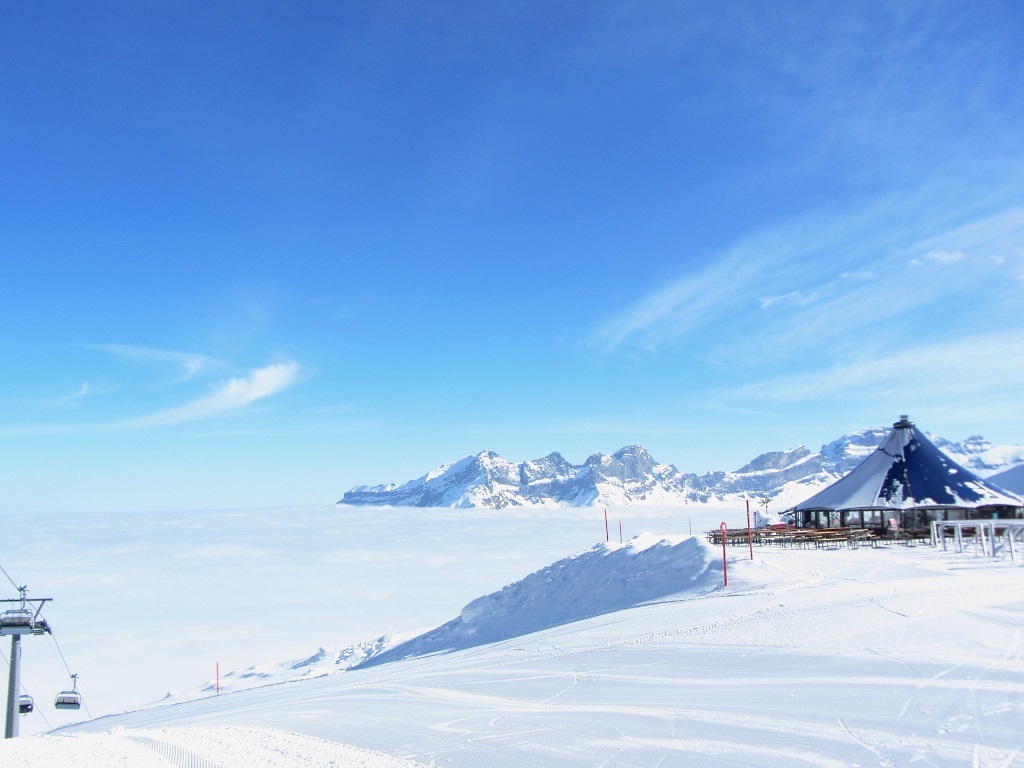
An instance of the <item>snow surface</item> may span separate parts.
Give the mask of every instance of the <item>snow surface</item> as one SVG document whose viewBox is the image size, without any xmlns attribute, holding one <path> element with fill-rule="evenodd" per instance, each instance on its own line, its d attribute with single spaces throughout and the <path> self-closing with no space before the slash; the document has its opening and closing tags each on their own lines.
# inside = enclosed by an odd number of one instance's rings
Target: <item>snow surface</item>
<svg viewBox="0 0 1024 768">
<path fill-rule="evenodd" d="M 457 618 L 437 628 L 369 658 L 363 667 L 439 651 L 454 651 L 520 636 L 552 627 L 638 605 L 684 591 L 710 592 L 721 579 L 721 566 L 712 547 L 703 540 L 695 537 L 660 537 L 649 534 L 642 534 L 625 543 L 607 542 L 554 563 L 496 592 L 476 599 L 465 606 Z"/>
<path fill-rule="evenodd" d="M 23 685 L 42 705 L 21 720 L 22 734 L 38 733 L 92 715 L 118 712 L 213 686 L 217 662 L 228 687 L 234 689 L 305 675 L 306 668 L 290 669 L 319 652 L 360 655 L 385 634 L 410 634 L 445 623 L 467 603 L 606 537 L 601 509 L 468 510 L 409 508 L 344 508 L 331 505 L 321 507 L 143 513 L 3 515 L 0 564 L 35 597 L 52 597 L 44 612 L 78 680 L 89 712 L 54 711 L 51 697 L 71 684 L 50 637 L 32 637 L 23 642 Z M 642 530 L 664 533 L 707 530 L 726 518 L 735 527 L 745 519 L 738 511 L 645 507 L 608 510 L 615 535 L 621 518 L 626 539 Z M 17 597 L 12 585 L 0 582 L 0 598 Z M 331 664 L 316 663 L 318 675 Z"/>
<path fill-rule="evenodd" d="M 357 643 L 341 648 L 320 648 L 310 656 L 298 659 L 252 665 L 239 670 L 228 671 L 215 680 L 211 680 L 196 690 L 178 693 L 169 692 L 160 703 L 195 698 L 198 694 L 224 693 L 258 686 L 332 674 L 354 667 L 411 640 L 430 628 L 416 631 L 399 633 L 389 633 L 373 640 Z"/>
<path fill-rule="evenodd" d="M 546 629 L 479 645 L 430 649 L 415 658 L 117 714 L 61 730 L 86 735 L 34 737 L 0 744 L 0 761 L 21 765 L 274 765 L 271 755 L 244 755 L 249 746 L 280 755 L 280 764 L 389 765 L 388 759 L 440 766 L 772 766 L 1024 766 L 1024 566 L 1013 561 L 940 552 L 929 547 L 843 550 L 756 549 L 753 563 L 744 547 L 729 550 L 729 587 L 716 582 L 717 550 L 683 535 L 644 535 L 625 546 L 563 548 L 581 535 L 593 535 L 597 519 L 567 513 L 519 518 L 481 511 L 424 518 L 422 510 L 366 510 L 365 523 L 381 513 L 401 549 L 400 519 L 421 538 L 421 553 L 477 555 L 492 569 L 486 578 L 471 568 L 424 569 L 417 559 L 418 577 L 403 584 L 410 592 L 431 579 L 444 587 L 433 608 L 460 619 L 460 605 L 480 631 L 513 624 L 535 613 L 568 612 Z M 296 577 L 289 584 L 294 596 L 319 590 L 301 564 L 311 560 L 319 566 L 320 600 L 333 582 L 318 556 L 329 525 L 318 513 L 248 517 L 245 546 L 267 548 L 293 527 L 303 535 L 285 538 Z M 217 582 L 220 571 L 191 560 L 162 575 L 177 584 Z M 530 558 L 500 559 L 529 540 L 535 550 L 564 548 L 548 567 L 522 567 Z M 144 612 L 138 630 L 151 636 L 135 650 L 160 669 L 160 636 Z M 279 576 L 273 557 L 247 559 L 245 574 L 252 590 L 261 587 L 260 568 Z M 386 560 L 364 560 L 359 566 L 378 580 L 397 578 Z M 688 519 L 677 510 L 650 521 L 687 529 Z M 573 621 L 606 602 L 586 587 L 605 589 L 608 612 Z M 108 625 L 98 620 L 89 641 L 102 649 Z M 223 604 L 224 619 L 244 619 L 246 608 Z M 286 628 L 302 638 L 321 629 L 299 622 Z M 723 513 L 711 509 L 695 521 L 700 532 Z M 201 602 L 171 605 L 182 622 Z M 359 525 L 342 514 L 334 525 L 352 531 Z M 162 531 L 153 524 L 141 525 L 140 538 Z M 679 569 L 675 584 L 661 572 L 665 566 Z M 178 528 L 176 546 L 193 546 Z M 468 588 L 488 599 L 459 598 Z M 204 513 L 208 527 L 225 513 Z M 82 630 L 69 623 L 64 638 Z"/>
<path fill-rule="evenodd" d="M 53 737 L 41 736 L 5 741 L 0 746 L 0 758 L 7 764 L 15 764 L 23 768 L 98 768 L 125 764 L 134 768 L 251 768 L 256 765 L 265 768 L 414 768 L 414 763 L 377 752 L 368 751 L 322 739 L 263 728 L 221 726 L 149 729 L 138 730 L 119 727 L 102 734 L 74 733 Z"/>
</svg>

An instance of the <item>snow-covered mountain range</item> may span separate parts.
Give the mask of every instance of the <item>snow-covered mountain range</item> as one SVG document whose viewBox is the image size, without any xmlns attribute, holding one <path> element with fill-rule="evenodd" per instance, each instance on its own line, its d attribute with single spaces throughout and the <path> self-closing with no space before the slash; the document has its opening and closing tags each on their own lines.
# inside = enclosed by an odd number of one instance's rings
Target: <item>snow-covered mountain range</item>
<svg viewBox="0 0 1024 768">
<path fill-rule="evenodd" d="M 745 499 L 759 500 L 770 496 L 773 510 L 782 510 L 805 499 L 849 472 L 880 444 L 888 428 L 871 428 L 847 434 L 813 452 L 802 445 L 791 449 L 761 454 L 736 471 L 714 471 L 701 475 L 681 472 L 674 465 L 658 463 L 641 445 L 628 446 L 610 455 L 594 453 L 581 465 L 572 464 L 556 452 L 540 459 L 512 463 L 490 450 L 442 466 L 417 479 L 398 485 L 357 486 L 344 494 L 340 504 L 472 508 L 503 508 L 513 506 L 581 506 L 647 504 L 696 504 L 733 507 L 743 506 Z M 984 478 L 1024 464 L 1024 445 L 994 446 L 978 435 L 956 443 L 931 434 L 927 437 L 957 463 Z"/>
</svg>

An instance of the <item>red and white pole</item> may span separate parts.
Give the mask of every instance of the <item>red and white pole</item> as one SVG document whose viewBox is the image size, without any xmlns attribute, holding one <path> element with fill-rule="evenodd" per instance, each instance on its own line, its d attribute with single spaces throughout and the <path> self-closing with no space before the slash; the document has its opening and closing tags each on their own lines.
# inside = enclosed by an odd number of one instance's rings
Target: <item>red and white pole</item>
<svg viewBox="0 0 1024 768">
<path fill-rule="evenodd" d="M 609 525 L 608 521 L 607 509 L 604 510 L 604 519 L 606 530 L 606 543 L 611 541 L 610 540 Z"/>
<path fill-rule="evenodd" d="M 623 543 L 623 535 L 622 522 L 620 518 L 619 523 L 620 543 L 620 544 Z"/>
<path fill-rule="evenodd" d="M 723 568 L 724 586 L 728 586 L 727 558 L 726 551 L 726 543 L 728 528 L 727 524 L 723 521 L 720 525 L 720 529 L 722 541 L 723 555 Z"/>
<path fill-rule="evenodd" d="M 750 560 L 753 560 L 752 538 L 751 519 L 750 515 L 749 498 L 746 502 L 747 527 L 749 550 L 750 548 Z"/>
</svg>

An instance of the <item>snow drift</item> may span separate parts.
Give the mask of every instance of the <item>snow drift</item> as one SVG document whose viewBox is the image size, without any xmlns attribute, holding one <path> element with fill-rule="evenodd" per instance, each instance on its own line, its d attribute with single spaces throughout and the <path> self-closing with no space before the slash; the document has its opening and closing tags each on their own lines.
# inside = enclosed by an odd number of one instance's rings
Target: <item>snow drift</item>
<svg viewBox="0 0 1024 768">
<path fill-rule="evenodd" d="M 168 692 L 158 703 L 170 703 L 194 698 L 219 692 L 229 692 L 304 679 L 309 679 L 337 673 L 356 666 L 375 656 L 418 636 L 424 629 L 410 632 L 388 633 L 372 640 L 354 644 L 341 648 L 322 646 L 312 655 L 296 659 L 249 666 L 239 670 L 229 671 L 216 680 L 210 680 L 196 689 L 183 692 Z"/>
<path fill-rule="evenodd" d="M 703 540 L 692 536 L 659 536 L 644 533 L 623 544 L 607 542 L 558 561 L 496 592 L 474 600 L 464 607 L 460 616 L 435 629 L 368 659 L 359 666 L 364 667 L 434 653 L 459 650 L 504 640 L 603 614 L 617 611 L 677 594 L 709 591 L 721 582 L 721 568 L 714 549 Z"/>
</svg>

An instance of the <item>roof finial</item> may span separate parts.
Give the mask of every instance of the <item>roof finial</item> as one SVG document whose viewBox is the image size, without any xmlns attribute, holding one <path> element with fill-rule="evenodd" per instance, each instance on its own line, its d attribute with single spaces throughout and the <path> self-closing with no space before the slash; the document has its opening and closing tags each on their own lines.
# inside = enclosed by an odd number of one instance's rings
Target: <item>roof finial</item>
<svg viewBox="0 0 1024 768">
<path fill-rule="evenodd" d="M 900 420 L 893 424 L 893 428 L 904 428 L 913 427 L 914 425 L 909 419 L 908 415 L 904 414 L 900 414 Z"/>
</svg>

